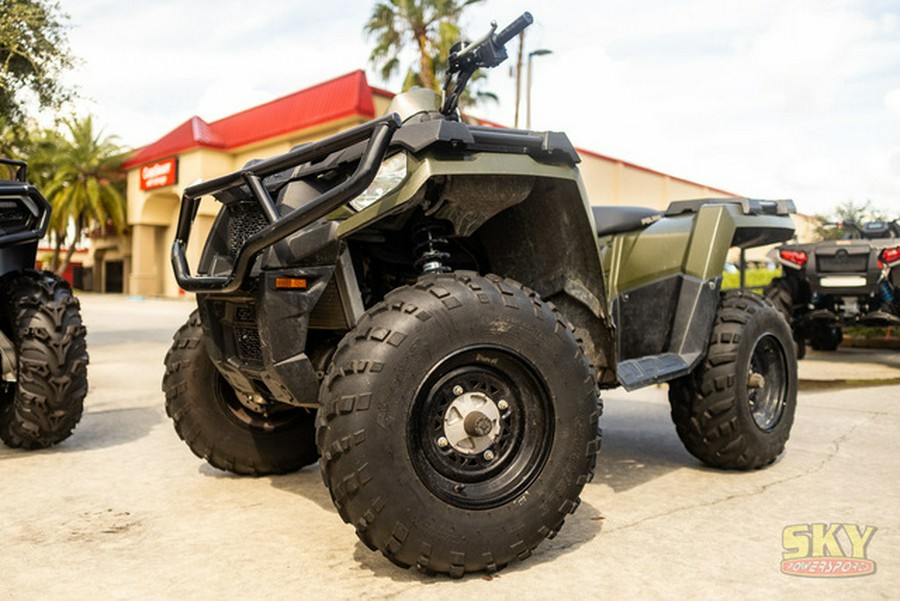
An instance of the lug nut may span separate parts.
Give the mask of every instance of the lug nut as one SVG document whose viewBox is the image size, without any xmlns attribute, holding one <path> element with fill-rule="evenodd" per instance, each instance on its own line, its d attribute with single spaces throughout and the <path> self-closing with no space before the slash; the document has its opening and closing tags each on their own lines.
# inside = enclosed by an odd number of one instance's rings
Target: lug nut
<svg viewBox="0 0 900 601">
<path fill-rule="evenodd" d="M 508 402 L 504 400 L 500 400 L 498 403 L 498 409 L 501 411 L 506 411 L 509 407 L 509 406 Z"/>
<path fill-rule="evenodd" d="M 459 396 L 463 395 L 465 391 L 464 390 L 462 386 L 458 385 L 457 385 L 453 387 L 452 392 L 455 396 Z"/>
<path fill-rule="evenodd" d="M 495 456 L 494 452 L 489 449 L 483 453 L 483 458 L 487 461 L 491 461 L 493 460 Z"/>
<path fill-rule="evenodd" d="M 441 448 L 445 448 L 449 446 L 449 442 L 447 438 L 445 437 L 440 437 L 437 441 L 437 445 Z"/>
</svg>

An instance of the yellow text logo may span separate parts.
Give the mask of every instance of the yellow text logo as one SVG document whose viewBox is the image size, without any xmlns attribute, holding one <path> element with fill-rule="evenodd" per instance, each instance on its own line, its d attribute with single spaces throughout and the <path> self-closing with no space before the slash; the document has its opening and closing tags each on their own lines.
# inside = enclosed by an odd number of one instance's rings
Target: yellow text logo
<svg viewBox="0 0 900 601">
<path fill-rule="evenodd" d="M 874 526 L 859 526 L 855 524 L 839 523 L 832 524 L 820 523 L 788 525 L 782 531 L 783 552 L 781 566 L 782 573 L 795 576 L 816 577 L 844 577 L 868 575 L 876 572 L 876 563 L 867 557 L 867 548 L 876 530 Z"/>
</svg>

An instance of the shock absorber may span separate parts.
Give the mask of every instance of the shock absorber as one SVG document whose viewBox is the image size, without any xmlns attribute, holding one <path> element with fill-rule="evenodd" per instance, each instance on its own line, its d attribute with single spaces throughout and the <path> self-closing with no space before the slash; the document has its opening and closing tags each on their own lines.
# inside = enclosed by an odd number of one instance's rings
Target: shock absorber
<svg viewBox="0 0 900 601">
<path fill-rule="evenodd" d="M 894 294 L 891 284 L 886 280 L 882 280 L 879 287 L 879 291 L 882 303 L 885 304 L 891 304 L 894 300 Z"/>
<path fill-rule="evenodd" d="M 432 273 L 444 273 L 453 270 L 444 263 L 452 256 L 447 250 L 449 243 L 446 237 L 448 230 L 446 223 L 433 219 L 424 219 L 415 225 L 412 233 L 413 251 L 417 258 L 414 264 L 416 270 L 423 274 Z"/>
</svg>

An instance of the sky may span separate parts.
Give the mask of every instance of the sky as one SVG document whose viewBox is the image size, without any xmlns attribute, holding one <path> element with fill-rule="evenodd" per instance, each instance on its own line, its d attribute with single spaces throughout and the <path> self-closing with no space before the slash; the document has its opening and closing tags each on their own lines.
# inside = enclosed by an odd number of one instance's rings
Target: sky
<svg viewBox="0 0 900 601">
<path fill-rule="evenodd" d="M 526 33 L 526 52 L 544 48 L 553 52 L 533 59 L 532 129 L 565 131 L 576 146 L 741 195 L 757 198 L 793 198 L 803 214 L 829 214 L 838 203 L 870 201 L 879 208 L 900 217 L 900 2 L 893 0 L 487 0 L 466 10 L 461 23 L 470 40 L 481 36 L 495 19 L 502 27 L 528 9 L 536 20 Z M 365 69 L 371 85 L 399 92 L 400 80 L 382 81 L 367 59 L 372 46 L 362 30 L 376 0 L 255 0 L 61 0 L 62 10 L 70 15 L 70 48 L 80 63 L 65 76 L 81 93 L 77 113 L 92 114 L 105 131 L 130 148 L 150 143 L 194 115 L 211 121 L 357 69 Z M 512 127 L 515 113 L 515 80 L 511 74 L 517 46 L 511 43 L 510 60 L 489 73 L 486 87 L 500 98 L 471 111 L 480 117 Z"/>
</svg>

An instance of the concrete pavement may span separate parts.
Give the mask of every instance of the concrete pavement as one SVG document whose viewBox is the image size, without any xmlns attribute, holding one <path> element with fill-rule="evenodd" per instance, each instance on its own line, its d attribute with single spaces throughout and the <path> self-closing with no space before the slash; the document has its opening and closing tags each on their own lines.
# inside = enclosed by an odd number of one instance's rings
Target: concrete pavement
<svg viewBox="0 0 900 601">
<path fill-rule="evenodd" d="M 503 599 L 614 598 L 895 598 L 900 578 L 900 385 L 803 391 L 787 453 L 770 468 L 752 473 L 728 473 L 705 468 L 684 451 L 670 422 L 664 386 L 628 393 L 618 390 L 605 393 L 604 444 L 596 477 L 583 491 L 581 505 L 556 538 L 541 545 L 529 560 L 515 564 L 492 577 L 476 575 L 457 581 L 399 569 L 363 546 L 336 514 L 315 466 L 291 475 L 253 479 L 229 476 L 199 461 L 177 437 L 164 411 L 161 391 L 162 361 L 173 332 L 192 308 L 189 303 L 157 300 L 131 302 L 120 298 L 87 295 L 82 299 L 89 336 L 91 390 L 83 419 L 72 438 L 53 450 L 27 453 L 0 447 L 0 535 L 0 599 L 165 599 L 298 598 Z M 864 552 L 878 566 L 875 575 L 834 579 L 788 576 L 780 573 L 785 528 L 816 524 L 876 526 Z M 837 373 L 833 366 L 849 356 L 848 365 L 871 365 L 871 357 L 839 352 L 801 362 L 800 375 Z"/>
</svg>

